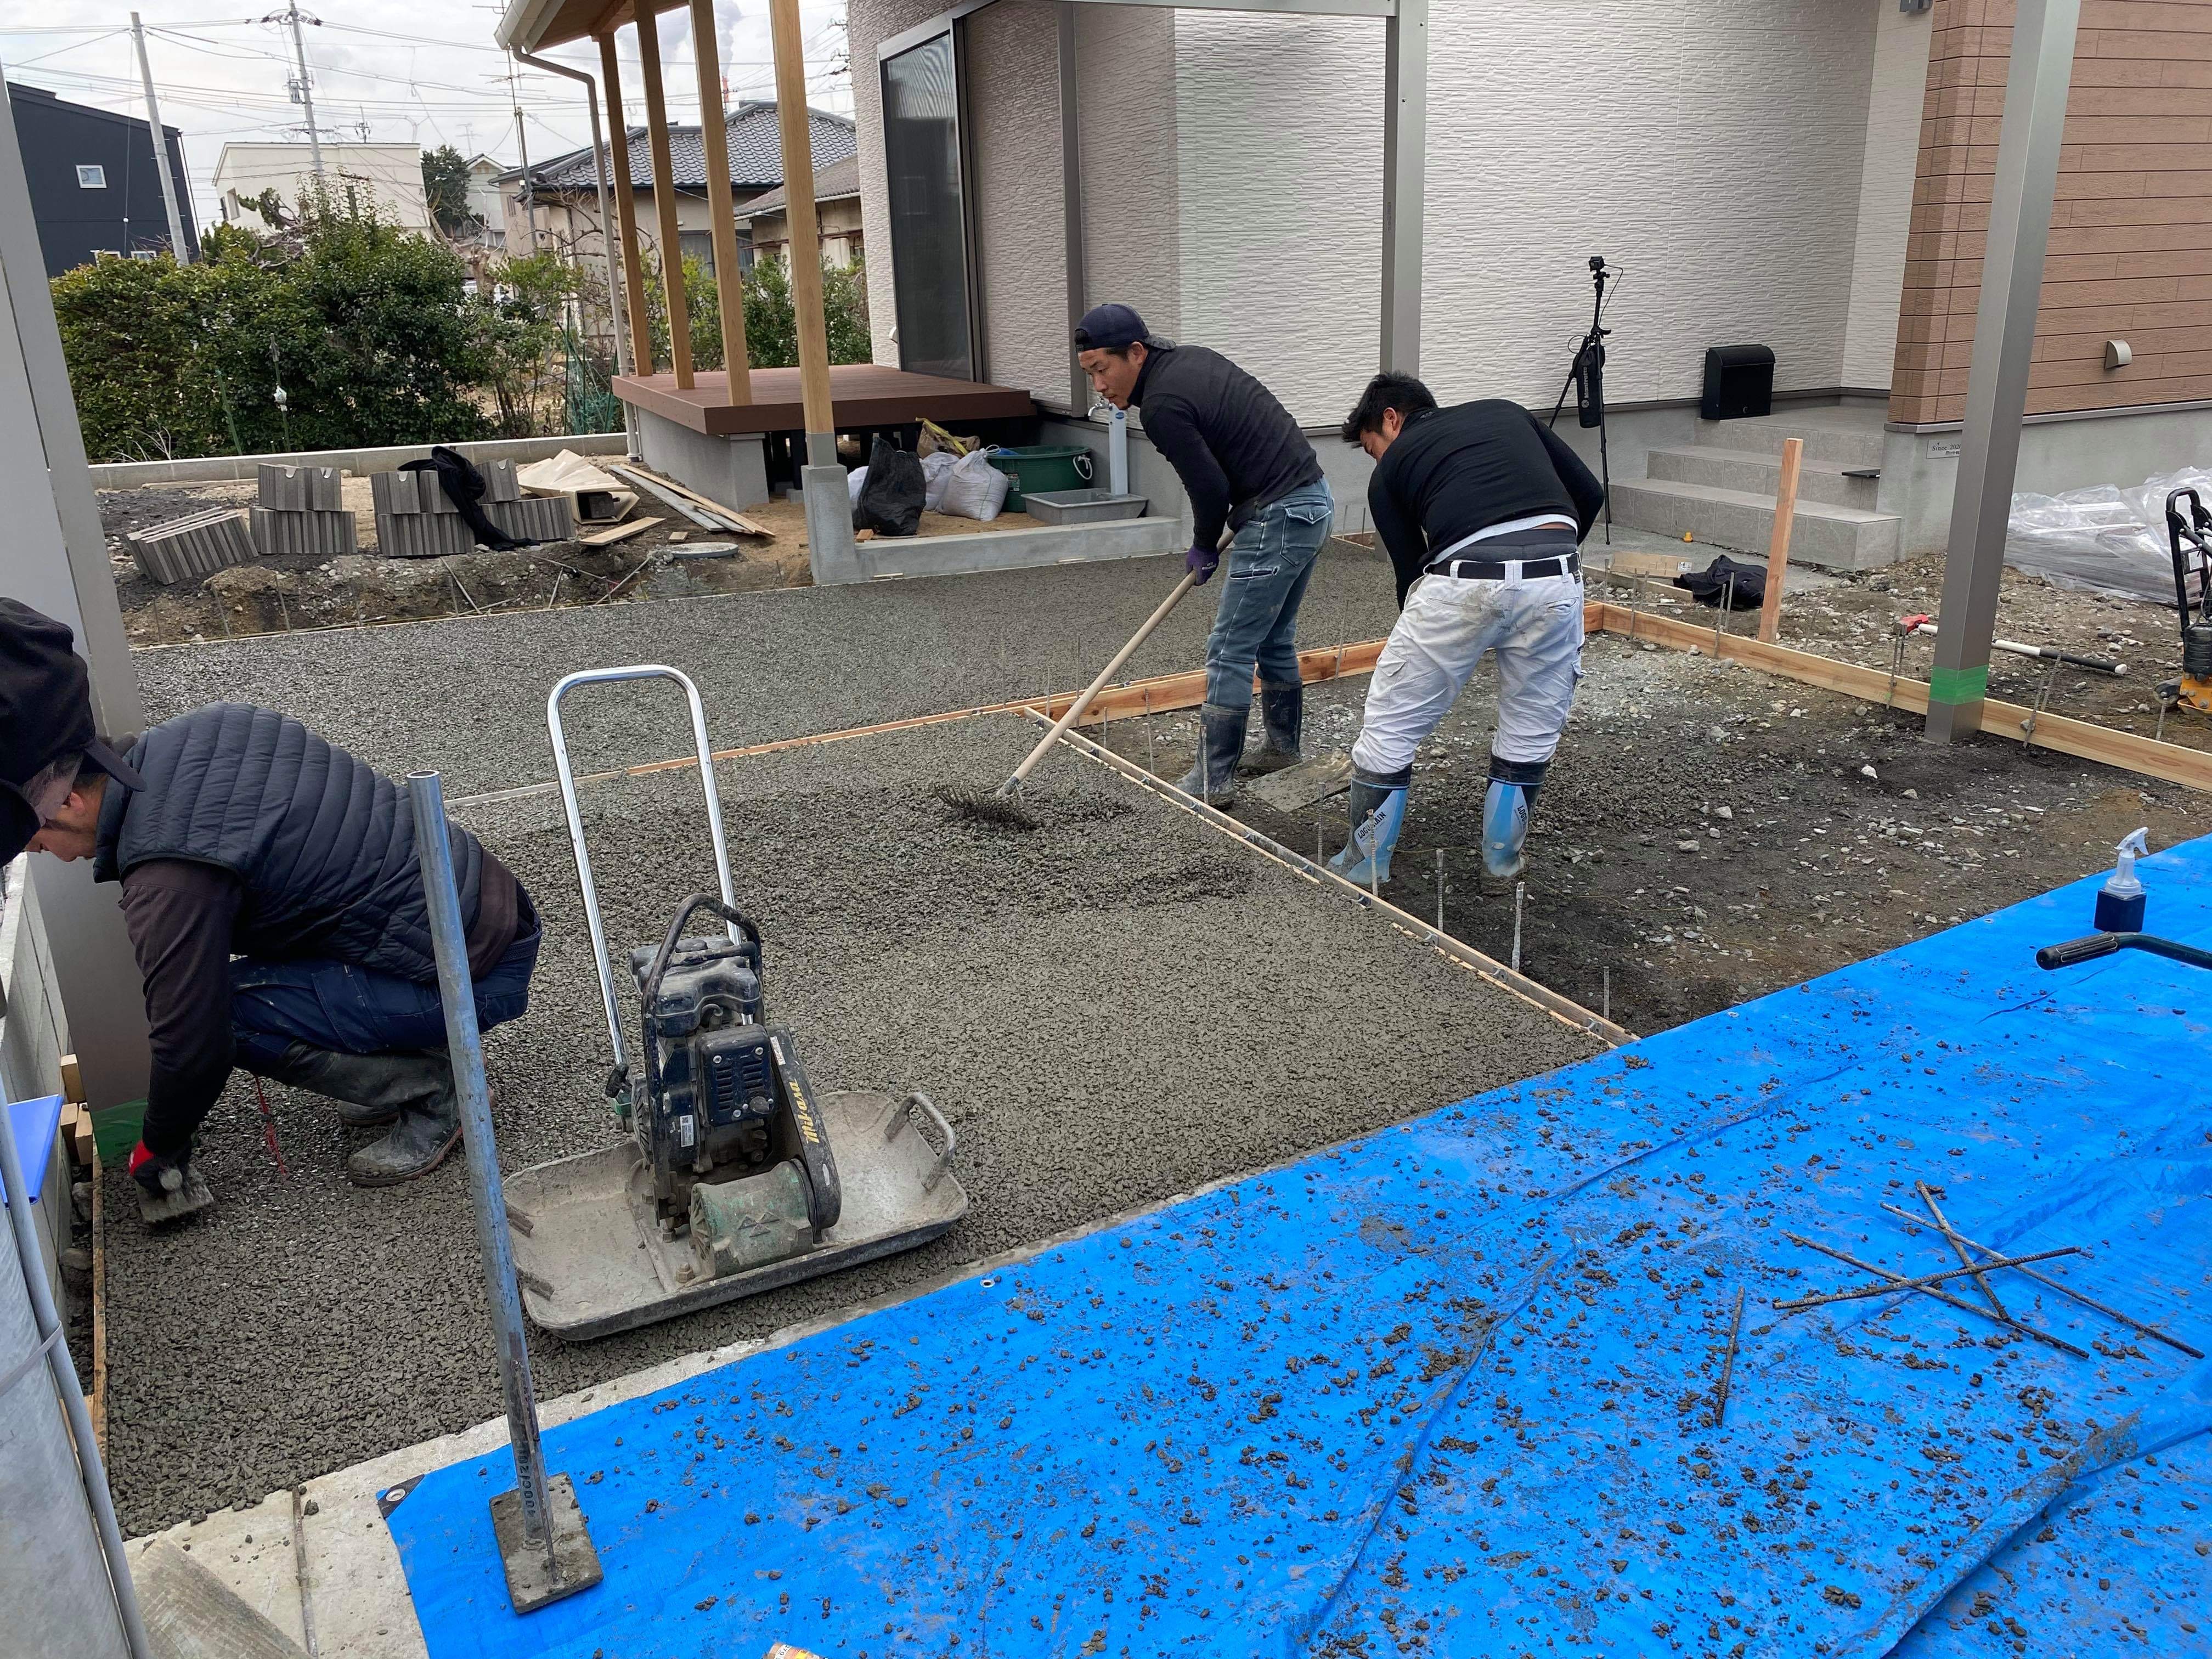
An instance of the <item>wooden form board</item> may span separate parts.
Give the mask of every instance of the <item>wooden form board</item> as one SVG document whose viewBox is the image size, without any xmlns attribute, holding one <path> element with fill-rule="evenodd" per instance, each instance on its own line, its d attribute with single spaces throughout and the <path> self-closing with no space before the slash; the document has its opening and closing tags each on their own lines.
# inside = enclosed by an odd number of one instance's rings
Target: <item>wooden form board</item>
<svg viewBox="0 0 2212 1659">
<path fill-rule="evenodd" d="M 579 536 L 574 538 L 579 544 L 596 548 L 606 546 L 632 537 L 664 522 L 660 517 L 647 517 L 630 520 L 610 529 Z"/>
<path fill-rule="evenodd" d="M 1899 677 L 1893 690 L 1885 670 L 1850 664 L 1723 631 L 1717 638 L 1712 627 L 1636 611 L 1626 606 L 1591 599 L 1585 605 L 1585 632 L 1601 631 L 1717 656 L 1794 681 L 1925 714 L 1929 702 L 1928 682 Z M 2038 716 L 2032 738 L 2021 728 L 2030 711 L 2022 706 L 1989 699 L 1984 704 L 1983 732 L 2212 793 L 2212 754 L 2046 713 Z"/>
</svg>

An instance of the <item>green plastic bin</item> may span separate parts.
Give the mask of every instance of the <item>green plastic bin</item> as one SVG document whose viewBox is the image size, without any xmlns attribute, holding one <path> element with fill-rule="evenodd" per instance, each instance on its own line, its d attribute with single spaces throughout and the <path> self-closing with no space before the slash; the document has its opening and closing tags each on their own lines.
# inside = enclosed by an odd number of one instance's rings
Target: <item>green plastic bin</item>
<svg viewBox="0 0 2212 1659">
<path fill-rule="evenodd" d="M 1010 489 L 1004 510 L 1012 512 L 1024 511 L 1024 494 L 1073 490 L 1091 487 L 1097 468 L 1091 452 L 1082 446 L 1038 446 L 996 448 L 988 457 L 992 465 L 1010 475 Z"/>
</svg>

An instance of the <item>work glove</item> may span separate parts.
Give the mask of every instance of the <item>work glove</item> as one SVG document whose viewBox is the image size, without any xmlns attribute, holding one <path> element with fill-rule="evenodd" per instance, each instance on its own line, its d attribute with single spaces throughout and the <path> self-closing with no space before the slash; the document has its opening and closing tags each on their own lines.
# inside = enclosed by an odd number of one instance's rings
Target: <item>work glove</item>
<svg viewBox="0 0 2212 1659">
<path fill-rule="evenodd" d="M 183 1188 L 185 1179 L 184 1170 L 191 1157 L 190 1144 L 174 1156 L 166 1158 L 151 1152 L 142 1139 L 135 1146 L 128 1159 L 129 1174 L 149 1196 L 156 1198 L 173 1195 Z"/>
<path fill-rule="evenodd" d="M 1212 575 L 1218 568 L 1219 555 L 1217 549 L 1194 544 L 1186 554 L 1186 570 L 1195 578 L 1195 586 L 1203 586 Z"/>
</svg>

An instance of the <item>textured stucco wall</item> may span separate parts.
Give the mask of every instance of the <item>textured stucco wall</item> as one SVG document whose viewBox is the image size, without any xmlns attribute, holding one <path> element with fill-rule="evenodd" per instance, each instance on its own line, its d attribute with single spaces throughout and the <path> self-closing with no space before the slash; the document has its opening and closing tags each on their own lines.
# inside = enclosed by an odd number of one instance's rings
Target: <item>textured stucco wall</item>
<svg viewBox="0 0 2212 1659">
<path fill-rule="evenodd" d="M 1602 252 L 1627 273 L 1612 309 L 1607 395 L 1620 401 L 1695 396 L 1706 345 L 1759 341 L 1777 351 L 1778 390 L 1838 385 L 1853 261 L 1875 23 L 1872 0 L 1689 0 L 1668 6 L 1624 6 L 1609 0 L 1501 0 L 1501 3 L 1432 8 L 1422 362 L 1441 397 L 1503 394 L 1549 409 L 1589 316 L 1588 255 Z"/>
<path fill-rule="evenodd" d="M 1863 150 L 1856 242 L 1841 383 L 1856 388 L 1888 389 L 1894 360 L 1930 40 L 1932 13 L 1905 14 L 1891 0 L 1857 0 L 1875 9 L 1877 18 Z"/>
<path fill-rule="evenodd" d="M 1182 338 L 1218 349 L 1261 378 L 1304 425 L 1339 420 L 1374 371 L 1379 352 L 1383 30 L 1376 22 L 1192 11 L 1177 18 L 1176 73 Z"/>
<path fill-rule="evenodd" d="M 1077 7 L 1078 114 L 1084 199 L 1086 306 L 1115 301 L 1134 305 L 1154 331 L 1165 337 L 1180 337 L 1183 331 L 1181 290 L 1177 156 L 1180 142 L 1176 94 L 1176 41 L 1191 15 L 1149 6 L 1084 5 Z"/>
<path fill-rule="evenodd" d="M 1070 393 L 1066 345 L 1066 293 L 1057 19 L 1053 0 L 1001 0 L 968 19 L 966 42 L 978 264 L 982 295 L 985 373 L 994 383 L 1026 388 L 1042 400 L 1065 406 Z"/>
</svg>

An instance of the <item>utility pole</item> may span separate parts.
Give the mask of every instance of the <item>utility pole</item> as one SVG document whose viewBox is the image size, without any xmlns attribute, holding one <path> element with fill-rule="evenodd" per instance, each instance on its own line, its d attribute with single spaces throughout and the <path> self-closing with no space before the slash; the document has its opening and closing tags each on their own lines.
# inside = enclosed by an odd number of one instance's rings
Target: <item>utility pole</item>
<svg viewBox="0 0 2212 1659">
<path fill-rule="evenodd" d="M 298 76 L 290 84 L 298 101 L 303 105 L 307 129 L 310 143 L 313 172 L 319 184 L 325 178 L 325 168 L 312 96 L 312 87 L 301 28 L 302 16 L 295 0 L 284 12 L 269 14 L 261 21 L 289 23 L 295 44 Z M 319 24 L 319 19 L 308 17 L 305 21 Z"/>
<path fill-rule="evenodd" d="M 157 104 L 139 13 L 131 13 L 131 24 L 139 64 L 159 179 L 170 229 L 172 256 L 179 264 L 190 262 L 190 246 L 186 241 L 167 150 L 166 135 Z"/>
<path fill-rule="evenodd" d="M 535 191 L 528 160 L 524 113 L 520 104 L 514 55 L 510 52 L 510 64 L 507 76 L 514 119 L 522 177 L 522 198 L 529 240 L 529 252 L 534 254 L 538 241 L 535 214 Z"/>
</svg>

